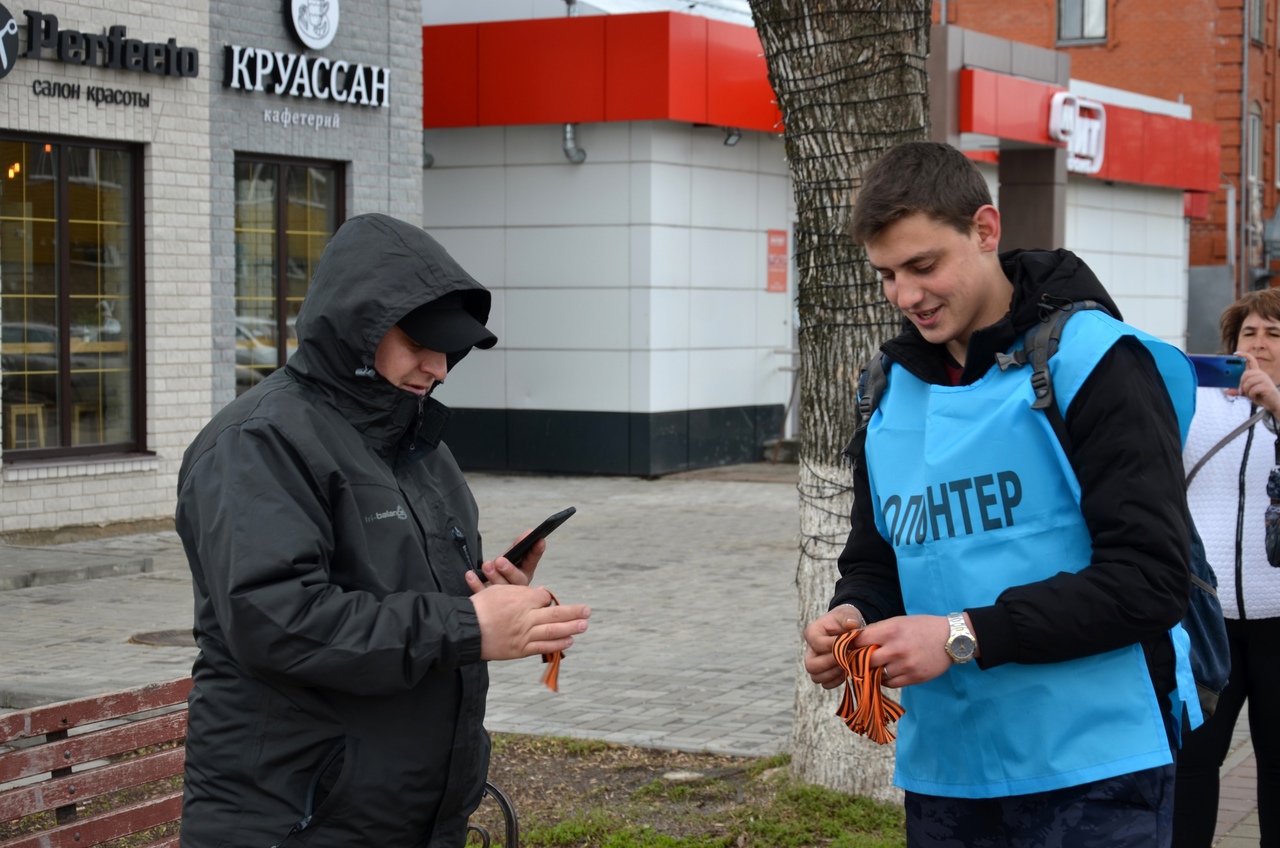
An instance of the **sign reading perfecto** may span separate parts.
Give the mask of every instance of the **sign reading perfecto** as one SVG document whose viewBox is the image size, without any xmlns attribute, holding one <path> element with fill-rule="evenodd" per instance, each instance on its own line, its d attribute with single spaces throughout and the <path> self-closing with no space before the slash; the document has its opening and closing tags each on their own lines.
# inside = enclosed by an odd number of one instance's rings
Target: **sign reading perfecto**
<svg viewBox="0 0 1280 848">
<path fill-rule="evenodd" d="M 140 72 L 162 76 L 195 78 L 199 70 L 199 52 L 194 48 L 178 46 L 174 37 L 165 43 L 145 42 L 127 37 L 127 28 L 121 24 L 109 27 L 106 34 L 81 32 L 69 29 L 60 29 L 57 16 L 24 9 L 27 20 L 27 46 L 25 57 L 29 59 L 54 59 L 66 63 Z"/>
</svg>

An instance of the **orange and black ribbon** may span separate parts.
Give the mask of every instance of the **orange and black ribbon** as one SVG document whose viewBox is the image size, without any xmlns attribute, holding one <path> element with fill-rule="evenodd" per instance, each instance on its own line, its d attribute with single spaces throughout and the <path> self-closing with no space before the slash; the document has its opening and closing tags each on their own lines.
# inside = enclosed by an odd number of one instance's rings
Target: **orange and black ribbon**
<svg viewBox="0 0 1280 848">
<path fill-rule="evenodd" d="M 542 676 L 542 683 L 554 692 L 558 692 L 558 676 L 560 664 L 565 652 L 559 650 L 542 654 L 542 663 L 549 665 Z M 559 602 L 555 595 L 548 590 L 552 600 L 552 605 L 558 605 Z"/>
<path fill-rule="evenodd" d="M 854 647 L 853 643 L 859 631 L 855 629 L 843 634 L 836 640 L 833 650 L 835 659 L 845 674 L 845 691 L 837 714 L 853 732 L 866 736 L 879 744 L 886 744 L 894 740 L 895 735 L 888 725 L 898 720 L 906 712 L 902 706 L 886 697 L 881 690 L 884 667 L 871 668 L 870 657 L 877 646 Z"/>
</svg>

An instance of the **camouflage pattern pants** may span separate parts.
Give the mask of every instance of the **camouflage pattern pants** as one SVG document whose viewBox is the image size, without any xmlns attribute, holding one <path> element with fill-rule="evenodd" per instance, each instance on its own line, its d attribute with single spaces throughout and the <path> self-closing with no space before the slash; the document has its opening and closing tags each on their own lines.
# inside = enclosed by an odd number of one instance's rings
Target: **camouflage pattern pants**
<svg viewBox="0 0 1280 848">
<path fill-rule="evenodd" d="M 950 798 L 907 792 L 905 797 L 907 848 L 1167 848 L 1171 845 L 1175 766 L 1169 765 L 1048 792 L 988 799 Z"/>
</svg>

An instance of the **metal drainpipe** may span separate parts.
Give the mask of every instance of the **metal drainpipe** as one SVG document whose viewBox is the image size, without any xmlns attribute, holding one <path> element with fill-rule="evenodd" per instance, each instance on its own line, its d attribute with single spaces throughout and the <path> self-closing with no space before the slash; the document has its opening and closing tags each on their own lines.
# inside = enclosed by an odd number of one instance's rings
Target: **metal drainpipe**
<svg viewBox="0 0 1280 848">
<path fill-rule="evenodd" d="M 1251 6 L 1257 0 L 1246 0 L 1243 4 L 1242 53 L 1242 107 L 1240 153 L 1240 221 L 1239 256 L 1237 285 L 1237 298 L 1241 297 L 1250 289 L 1248 281 L 1250 262 L 1249 216 L 1251 185 L 1249 173 L 1249 123 L 1251 115 L 1249 97 L 1249 61 Z"/>
<path fill-rule="evenodd" d="M 573 164 L 582 164 L 586 158 L 586 151 L 576 145 L 574 125 L 566 122 L 563 129 L 563 147 L 564 153 L 569 162 Z M 565 0 L 566 6 L 566 13 L 569 18 L 578 16 L 577 0 Z"/>
</svg>

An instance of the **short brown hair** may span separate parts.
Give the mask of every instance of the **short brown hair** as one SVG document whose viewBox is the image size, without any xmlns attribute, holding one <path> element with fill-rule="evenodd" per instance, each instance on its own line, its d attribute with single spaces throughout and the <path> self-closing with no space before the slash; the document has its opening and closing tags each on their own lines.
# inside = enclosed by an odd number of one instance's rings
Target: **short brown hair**
<svg viewBox="0 0 1280 848">
<path fill-rule="evenodd" d="M 850 229 L 854 242 L 863 245 L 875 238 L 888 226 L 915 213 L 922 213 L 967 235 L 973 228 L 973 217 L 980 207 L 992 204 L 990 192 L 980 171 L 963 153 L 947 144 L 932 142 L 909 142 L 890 149 L 865 173 L 861 188 L 857 190 Z"/>
<path fill-rule="evenodd" d="M 1247 293 L 1224 310 L 1220 318 L 1220 338 L 1222 346 L 1222 353 L 1229 354 L 1238 349 L 1238 340 L 1241 327 L 1249 315 L 1255 313 L 1266 319 L 1280 321 L 1280 289 L 1265 289 Z"/>
</svg>

